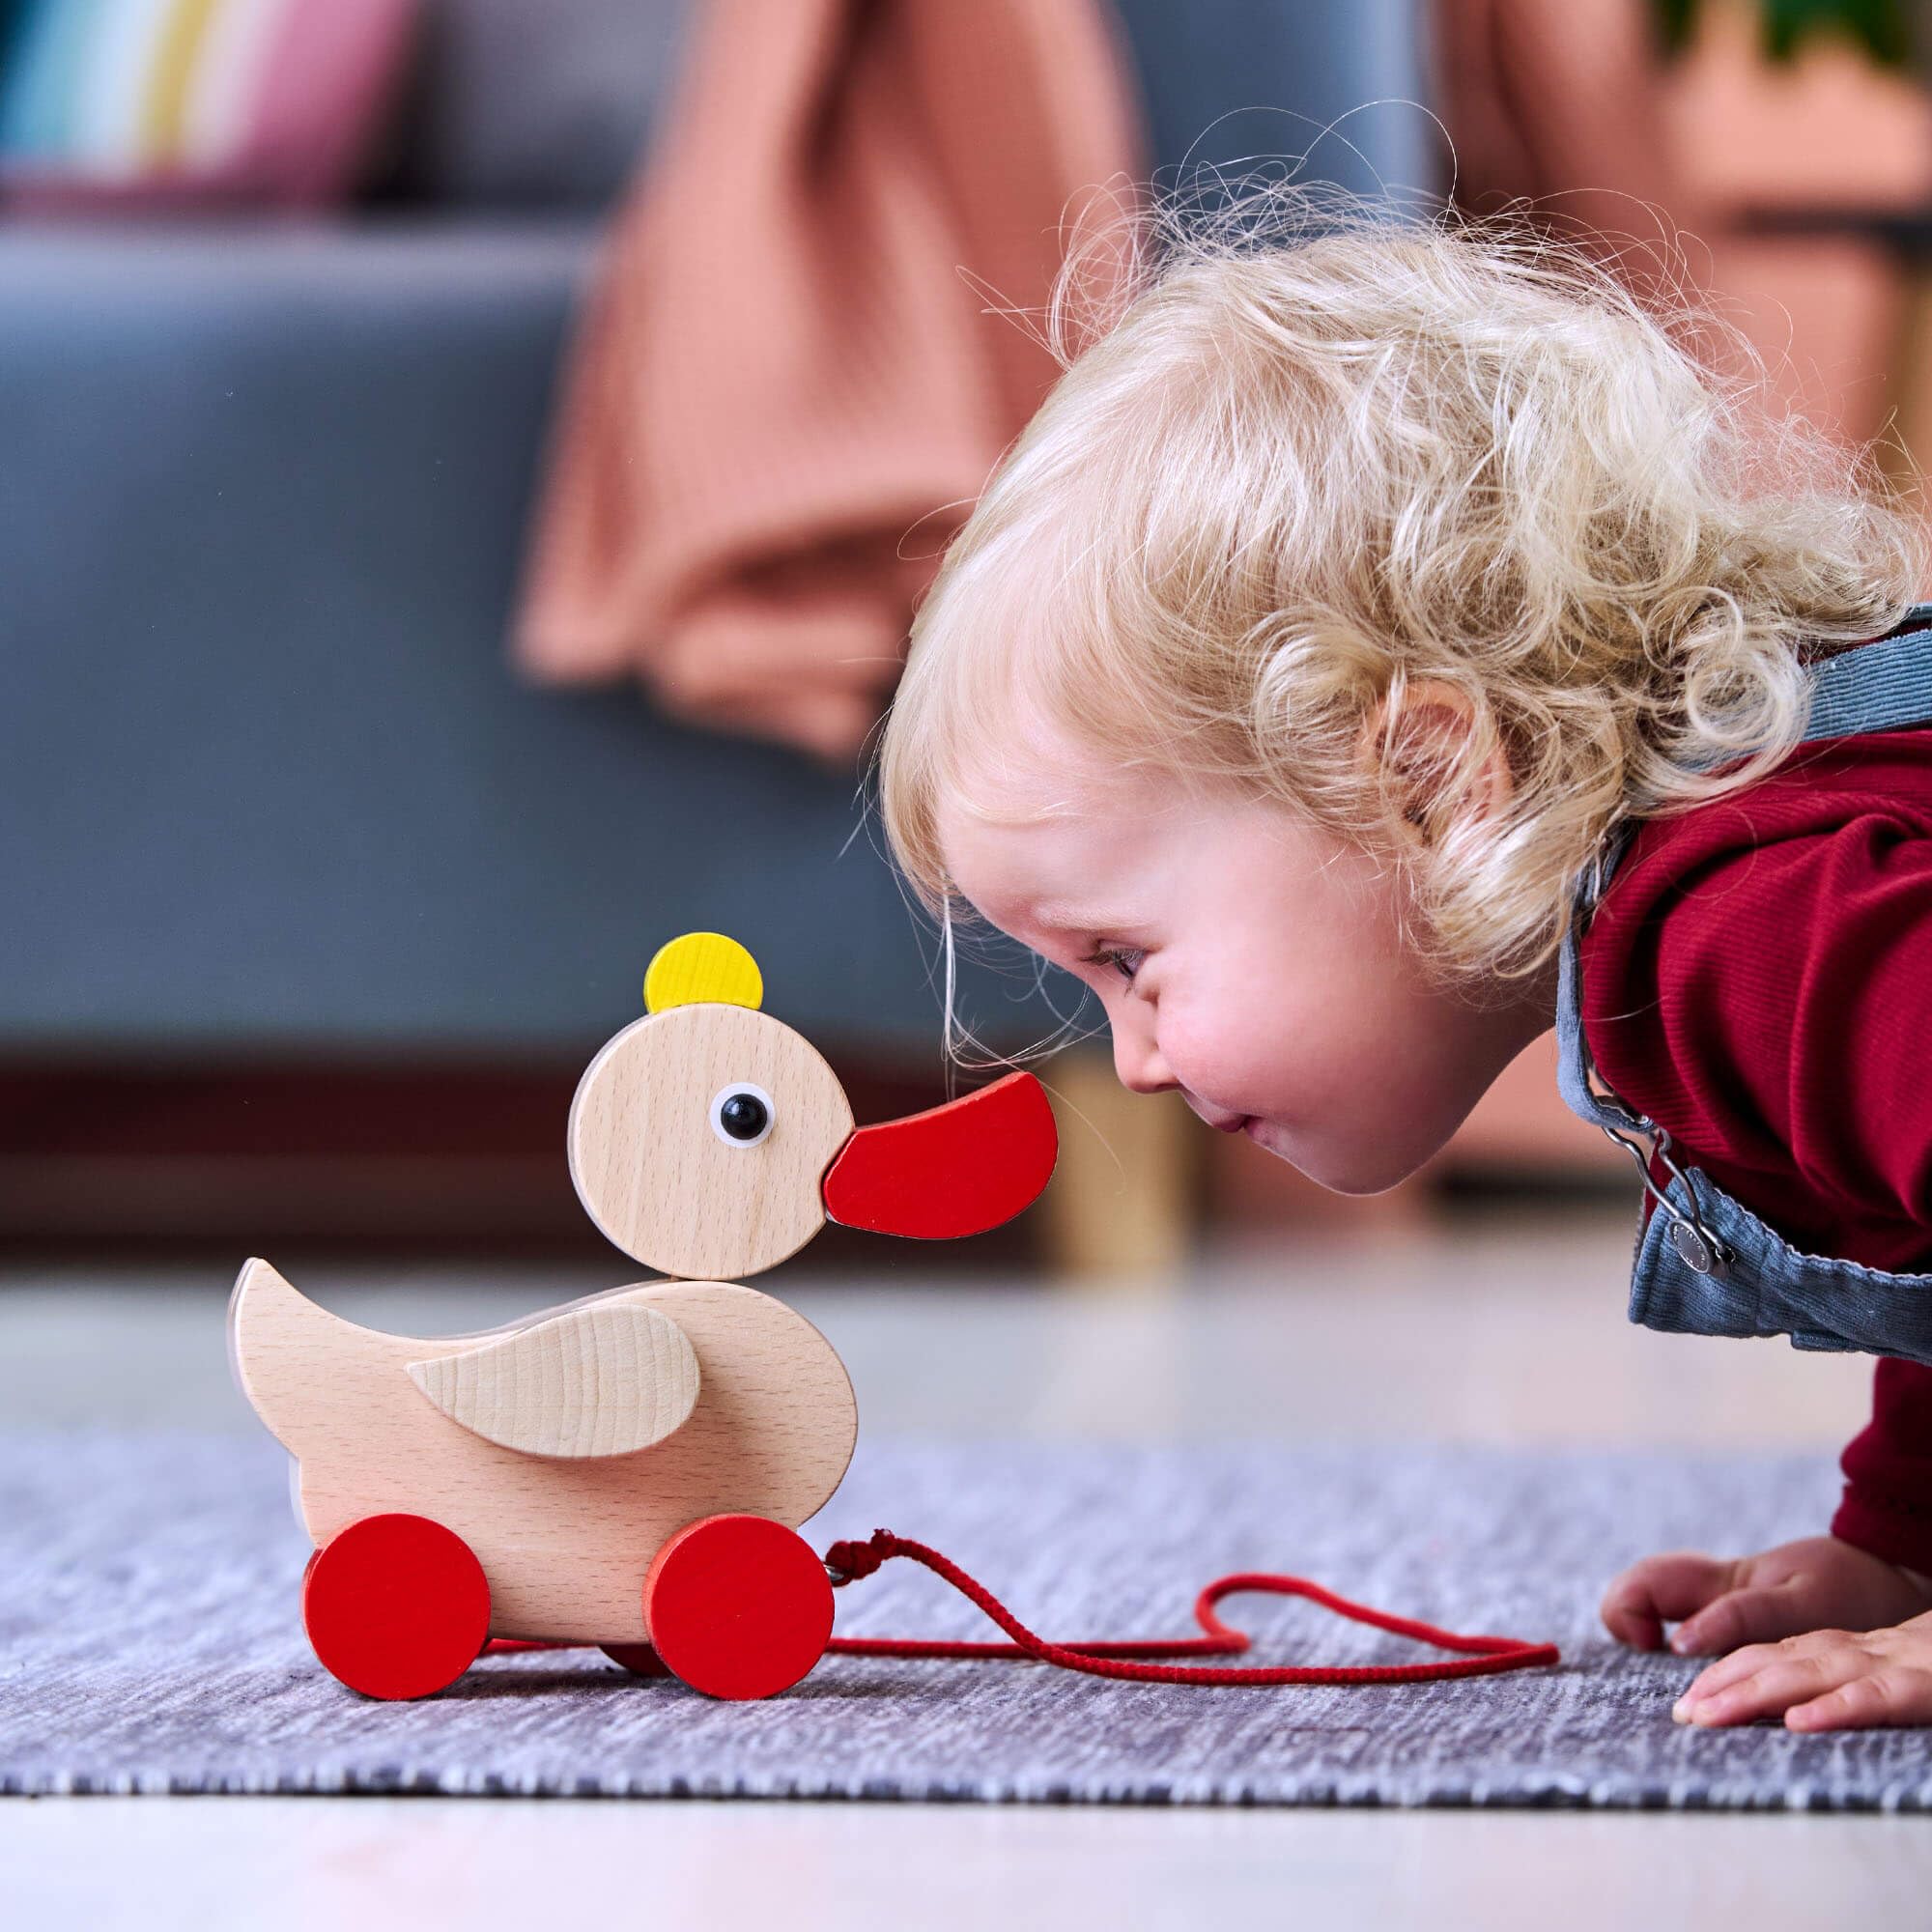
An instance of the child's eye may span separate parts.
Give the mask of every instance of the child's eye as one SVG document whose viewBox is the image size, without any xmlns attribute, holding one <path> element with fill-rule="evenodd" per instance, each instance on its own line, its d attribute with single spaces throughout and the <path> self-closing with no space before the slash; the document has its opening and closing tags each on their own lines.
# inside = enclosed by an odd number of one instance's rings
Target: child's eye
<svg viewBox="0 0 1932 1932">
<path fill-rule="evenodd" d="M 1083 962 L 1094 966 L 1112 966 L 1124 981 L 1131 982 L 1145 957 L 1145 950 L 1102 947 L 1086 956 Z"/>
</svg>

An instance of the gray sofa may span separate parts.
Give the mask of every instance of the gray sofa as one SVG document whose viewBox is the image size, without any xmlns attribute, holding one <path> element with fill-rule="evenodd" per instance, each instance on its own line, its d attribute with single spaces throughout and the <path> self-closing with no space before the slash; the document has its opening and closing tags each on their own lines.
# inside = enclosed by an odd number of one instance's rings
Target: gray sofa
<svg viewBox="0 0 1932 1932">
<path fill-rule="evenodd" d="M 856 810 L 854 785 L 782 751 L 680 729 L 630 689 L 567 694 L 526 687 L 506 665 L 502 641 L 564 329 L 590 265 L 600 212 L 622 180 L 670 60 L 676 13 L 617 0 L 547 3 L 447 8 L 410 121 L 415 132 L 371 203 L 342 221 L 0 229 L 0 1051 L 40 1057 L 422 1050 L 576 1056 L 636 1007 L 642 965 L 662 939 L 696 926 L 733 932 L 763 960 L 772 1007 L 824 1041 L 935 1054 L 939 1010 L 920 935 Z M 1315 125 L 1368 99 L 1423 97 L 1410 0 L 1308 7 L 1284 0 L 1123 0 L 1162 164 L 1300 148 Z M 1381 108 L 1320 150 L 1318 167 L 1362 186 L 1428 172 L 1424 116 Z M 975 1023 L 1008 1041 L 1052 1025 L 1018 977 L 977 972 L 965 988 Z"/>
</svg>

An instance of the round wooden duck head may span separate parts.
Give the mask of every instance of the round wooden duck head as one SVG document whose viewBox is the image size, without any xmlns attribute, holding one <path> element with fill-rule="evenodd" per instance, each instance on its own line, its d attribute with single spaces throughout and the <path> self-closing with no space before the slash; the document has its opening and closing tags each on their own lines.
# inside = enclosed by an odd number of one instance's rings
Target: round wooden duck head
<svg viewBox="0 0 1932 1932">
<path fill-rule="evenodd" d="M 648 1266 L 684 1278 L 734 1280 L 771 1267 L 804 1246 L 828 1217 L 821 1179 L 855 1130 L 843 1088 L 820 1054 L 795 1031 L 757 1010 L 763 988 L 756 965 L 746 949 L 723 935 L 699 933 L 673 940 L 654 957 L 644 982 L 647 1015 L 616 1034 L 594 1058 L 579 1083 L 568 1122 L 568 1157 L 577 1193 L 596 1225 L 615 1245 Z"/>
<path fill-rule="evenodd" d="M 746 949 L 719 934 L 697 933 L 673 941 L 654 958 L 644 983 L 648 1014 L 609 1040 L 581 1079 L 569 1117 L 568 1147 L 573 1181 L 587 1211 L 609 1239 L 645 1264 L 687 1278 L 735 1280 L 784 1261 L 829 1219 L 856 1229 L 924 1238 L 951 1238 L 984 1232 L 1023 1210 L 1043 1189 L 1054 1164 L 1058 1140 L 1046 1094 L 1031 1074 L 1016 1070 L 976 1092 L 909 1117 L 856 1128 L 844 1092 L 822 1057 L 794 1031 L 758 1011 L 763 982 Z"/>
</svg>

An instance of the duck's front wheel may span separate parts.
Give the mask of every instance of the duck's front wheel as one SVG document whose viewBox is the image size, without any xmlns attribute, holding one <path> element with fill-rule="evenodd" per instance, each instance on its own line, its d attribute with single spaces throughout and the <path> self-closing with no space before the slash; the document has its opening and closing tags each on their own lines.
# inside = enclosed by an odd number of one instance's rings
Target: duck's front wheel
<svg viewBox="0 0 1932 1932">
<path fill-rule="evenodd" d="M 476 1660 L 488 1636 L 491 1594 L 481 1564 L 466 1543 L 451 1530 L 422 1516 L 395 1513 L 363 1518 L 337 1534 L 311 1558 L 303 1582 L 302 1611 L 305 1630 L 319 1661 L 340 1682 L 368 1697 L 402 1701 L 427 1696 L 449 1686 Z"/>
<path fill-rule="evenodd" d="M 832 1586 L 822 1562 L 803 1538 L 782 1524 L 751 1515 L 721 1515 L 698 1520 L 678 1532 L 661 1548 L 645 1579 L 643 1608 L 652 1648 L 666 1668 L 692 1687 L 715 1697 L 737 1700 L 761 1698 L 784 1690 L 803 1678 L 825 1652 L 835 1620 Z"/>
</svg>

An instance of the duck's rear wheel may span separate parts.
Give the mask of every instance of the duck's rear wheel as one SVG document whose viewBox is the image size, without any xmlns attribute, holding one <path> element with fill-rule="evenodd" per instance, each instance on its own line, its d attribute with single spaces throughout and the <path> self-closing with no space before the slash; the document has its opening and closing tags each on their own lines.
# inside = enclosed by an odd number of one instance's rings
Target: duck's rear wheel
<svg viewBox="0 0 1932 1932">
<path fill-rule="evenodd" d="M 822 1562 L 795 1531 L 766 1519 L 748 1515 L 721 1515 L 696 1521 L 674 1535 L 659 1552 L 645 1580 L 643 1609 L 652 1647 L 666 1668 L 695 1689 L 724 1699 L 756 1699 L 786 1690 L 807 1674 L 827 1648 L 835 1616 L 832 1586 Z"/>
<path fill-rule="evenodd" d="M 339 1681 L 368 1697 L 400 1701 L 427 1696 L 449 1686 L 476 1660 L 488 1636 L 491 1596 L 481 1564 L 466 1543 L 447 1527 L 420 1516 L 394 1512 L 359 1520 L 336 1535 L 311 1558 L 303 1580 L 302 1610 L 306 1632 L 320 1662 Z"/>
</svg>

